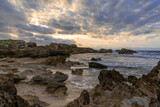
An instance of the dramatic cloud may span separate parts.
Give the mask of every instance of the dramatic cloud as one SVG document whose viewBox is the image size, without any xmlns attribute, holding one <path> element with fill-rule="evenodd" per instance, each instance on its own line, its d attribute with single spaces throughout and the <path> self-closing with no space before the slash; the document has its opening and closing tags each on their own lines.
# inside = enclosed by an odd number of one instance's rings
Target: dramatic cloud
<svg viewBox="0 0 160 107">
<path fill-rule="evenodd" d="M 78 44 L 92 46 L 90 40 L 92 39 L 93 41 L 97 40 L 102 42 L 106 41 L 106 44 L 104 44 L 107 48 L 109 43 L 113 45 L 110 45 L 116 47 L 114 43 L 118 46 L 123 41 L 122 47 L 126 45 L 128 42 L 132 42 L 135 47 L 137 47 L 137 44 L 133 42 L 138 41 L 147 47 L 146 43 L 151 43 L 151 41 L 155 40 L 159 41 L 160 37 L 160 0 L 0 0 L 0 33 L 0 37 L 7 35 L 11 35 L 13 37 L 26 40 L 37 41 L 41 41 L 43 40 L 49 43 L 58 41 L 59 42 L 63 42 L 65 41 L 52 38 L 56 36 L 62 38 L 66 37 L 73 40 L 73 42 L 69 41 L 71 43 L 75 42 Z M 81 37 L 85 38 L 84 43 L 78 39 L 78 34 L 80 38 Z M 99 42 L 98 41 L 94 47 L 98 47 L 102 44 Z M 88 40 L 89 45 L 85 40 Z M 109 40 L 113 43 L 107 41 Z M 70 38 L 70 34 L 72 37 Z M 8 38 L 7 37 L 2 38 Z"/>
</svg>

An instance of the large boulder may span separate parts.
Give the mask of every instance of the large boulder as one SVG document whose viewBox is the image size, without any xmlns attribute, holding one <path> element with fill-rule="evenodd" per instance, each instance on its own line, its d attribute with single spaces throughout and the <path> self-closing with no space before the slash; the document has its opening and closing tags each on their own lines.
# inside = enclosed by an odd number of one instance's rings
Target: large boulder
<svg viewBox="0 0 160 107">
<path fill-rule="evenodd" d="M 99 50 L 99 53 L 112 53 L 113 52 L 112 49 L 103 49 L 103 48 Z"/>
<path fill-rule="evenodd" d="M 68 79 L 68 75 L 66 74 L 64 74 L 60 72 L 56 72 L 53 76 L 53 74 L 50 74 L 46 73 L 34 76 L 30 81 L 31 83 L 40 84 L 48 84 L 56 82 L 63 82 L 67 80 Z"/>
<path fill-rule="evenodd" d="M 66 88 L 65 83 L 61 82 L 54 82 L 50 84 L 49 84 L 46 89 L 45 91 L 51 94 L 57 95 L 60 96 L 66 95 L 67 91 L 67 86 Z"/>
<path fill-rule="evenodd" d="M 117 50 L 115 51 L 119 53 L 117 54 L 131 54 L 138 53 L 136 51 L 128 49 L 122 48 L 121 50 Z"/>
<path fill-rule="evenodd" d="M 89 62 L 89 67 L 92 68 L 97 68 L 102 69 L 107 68 L 107 66 L 96 62 Z"/>
</svg>

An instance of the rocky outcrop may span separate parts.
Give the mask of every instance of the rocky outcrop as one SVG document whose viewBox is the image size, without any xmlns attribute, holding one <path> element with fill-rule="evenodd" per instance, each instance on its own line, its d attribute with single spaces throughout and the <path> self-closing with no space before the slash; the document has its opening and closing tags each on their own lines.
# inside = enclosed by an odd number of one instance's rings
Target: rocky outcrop
<svg viewBox="0 0 160 107">
<path fill-rule="evenodd" d="M 122 48 L 121 50 L 117 50 L 115 51 L 119 53 L 117 54 L 131 54 L 138 53 L 136 51 L 128 49 Z"/>
<path fill-rule="evenodd" d="M 74 69 L 76 70 L 72 70 L 72 74 L 77 75 L 82 75 L 83 73 L 83 69 Z"/>
<path fill-rule="evenodd" d="M 112 53 L 113 52 L 112 49 L 103 49 L 103 48 L 99 50 L 99 53 Z"/>
<path fill-rule="evenodd" d="M 0 107 L 30 107 L 29 103 L 19 96 L 17 95 L 17 91 L 14 85 L 13 84 L 12 80 L 10 80 L 10 78 L 8 76 L 4 75 L 0 75 Z"/>
<path fill-rule="evenodd" d="M 51 93 L 49 94 L 53 94 L 59 96 L 66 95 L 67 93 L 67 87 L 65 85 L 64 80 L 65 82 L 68 78 L 68 75 L 66 74 L 64 74 L 60 72 L 56 72 L 55 74 L 51 74 L 47 73 L 39 75 L 33 77 L 30 82 L 36 84 L 40 84 L 48 86 L 46 88 L 46 92 Z"/>
<path fill-rule="evenodd" d="M 107 68 L 107 66 L 96 62 L 89 62 L 89 67 L 92 68 L 97 68 L 102 69 Z"/>
<path fill-rule="evenodd" d="M 81 92 L 81 93 L 80 97 L 76 99 L 72 102 L 67 105 L 66 107 L 90 107 L 88 106 L 90 103 L 90 97 L 88 91 L 84 90 Z"/>
<path fill-rule="evenodd" d="M 25 47 L 25 41 L 21 40 L 14 40 L 8 39 L 10 40 L 0 40 L 0 49 L 20 49 Z"/>
<path fill-rule="evenodd" d="M 155 67 L 146 75 L 144 75 L 140 78 L 139 79 L 134 76 L 129 76 L 128 78 L 124 78 L 120 73 L 114 70 L 101 70 L 99 76 L 98 75 L 99 83 L 90 93 L 90 97 L 92 100 L 86 107 L 156 107 L 160 106 L 160 84 L 159 86 L 160 80 L 160 62 L 159 62 L 156 67 Z M 80 101 L 80 98 L 77 98 L 77 99 L 70 103 L 69 103 L 67 107 L 78 107 L 83 106 L 85 107 L 82 103 L 84 101 Z"/>
</svg>

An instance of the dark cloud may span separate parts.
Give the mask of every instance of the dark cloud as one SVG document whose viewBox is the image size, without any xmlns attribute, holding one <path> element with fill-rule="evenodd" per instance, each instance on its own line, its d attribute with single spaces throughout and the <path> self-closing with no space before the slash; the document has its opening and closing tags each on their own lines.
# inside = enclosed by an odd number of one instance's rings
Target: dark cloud
<svg viewBox="0 0 160 107">
<path fill-rule="evenodd" d="M 25 13 L 21 10 L 18 8 L 17 8 L 11 4 L 8 0 L 0 0 L 0 22 L 4 22 L 10 25 L 12 25 L 18 23 L 26 23 L 27 22 L 27 18 L 25 17 Z"/>
<path fill-rule="evenodd" d="M 53 29 L 45 27 L 35 25 L 31 24 L 26 24 L 28 25 L 24 24 L 20 24 L 15 26 L 20 29 L 21 29 L 32 32 L 43 34 L 52 34 L 56 32 L 53 30 Z"/>
</svg>

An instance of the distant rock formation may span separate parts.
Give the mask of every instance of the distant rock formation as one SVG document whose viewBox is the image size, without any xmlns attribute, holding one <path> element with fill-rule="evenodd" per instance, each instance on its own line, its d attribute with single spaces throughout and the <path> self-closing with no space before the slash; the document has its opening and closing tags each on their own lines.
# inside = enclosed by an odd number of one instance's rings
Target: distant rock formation
<svg viewBox="0 0 160 107">
<path fill-rule="evenodd" d="M 115 51 L 119 53 L 117 54 L 131 54 L 138 53 L 136 51 L 128 49 L 122 48 L 121 50 L 117 50 Z"/>
<path fill-rule="evenodd" d="M 112 49 L 103 49 L 103 48 L 99 50 L 99 53 L 112 53 L 113 52 Z"/>
<path fill-rule="evenodd" d="M 70 45 L 64 44 L 51 43 L 50 45 L 44 46 L 37 46 L 37 44 L 33 42 L 30 42 L 26 43 L 25 41 L 19 40 L 0 40 L 0 57 L 28 57 L 39 58 L 43 57 L 58 56 L 70 56 L 70 54 L 74 54 L 87 53 L 97 53 L 99 52 L 91 48 L 88 48 L 78 47 L 74 44 Z"/>
</svg>

